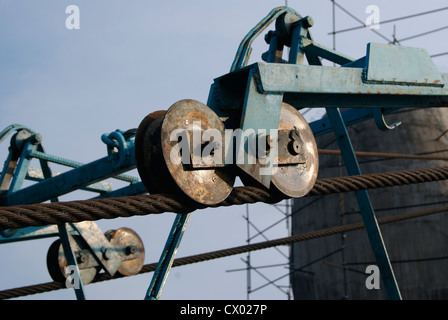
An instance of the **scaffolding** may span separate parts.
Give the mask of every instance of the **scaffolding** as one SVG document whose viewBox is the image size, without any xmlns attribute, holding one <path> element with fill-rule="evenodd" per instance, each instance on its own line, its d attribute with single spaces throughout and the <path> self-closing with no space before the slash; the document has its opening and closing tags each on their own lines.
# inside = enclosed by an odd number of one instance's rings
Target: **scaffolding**
<svg viewBox="0 0 448 320">
<path fill-rule="evenodd" d="M 294 269 L 291 262 L 292 256 L 287 256 L 277 248 L 275 249 L 279 255 L 280 260 L 278 264 L 253 266 L 251 262 L 251 252 L 247 254 L 245 259 L 240 260 L 246 265 L 245 268 L 230 270 L 228 271 L 246 271 L 246 296 L 249 301 L 251 294 L 267 286 L 272 285 L 282 292 L 288 300 L 293 298 L 292 291 L 292 284 L 289 276 L 295 272 L 308 272 L 304 269 L 313 264 L 321 261 L 335 254 L 341 254 L 342 265 L 333 266 L 341 269 L 343 273 L 344 285 L 344 294 L 342 299 L 348 299 L 346 275 L 347 271 L 363 273 L 348 266 L 355 264 L 346 261 L 344 251 L 347 234 L 341 232 L 341 248 L 327 254 L 295 270 Z M 413 35 L 408 36 L 397 39 L 397 25 L 394 23 L 392 38 L 390 38 L 374 28 L 370 28 L 365 22 L 340 4 L 335 0 L 329 0 L 331 3 L 332 31 L 328 33 L 332 38 L 332 49 L 337 50 L 337 35 L 363 29 L 367 32 L 372 32 L 382 39 L 386 43 L 401 46 L 403 42 L 430 35 L 448 29 L 448 26 L 443 26 Z M 286 233 L 291 236 L 292 229 L 291 221 L 292 217 L 295 213 L 299 212 L 302 207 L 293 211 L 292 200 L 286 200 L 283 202 L 272 206 L 284 216 L 281 220 L 272 219 L 275 220 L 261 231 L 253 217 L 251 218 L 249 206 L 246 205 L 246 212 L 243 217 L 247 224 L 247 242 L 248 244 L 256 237 L 260 236 L 267 240 L 268 238 L 264 232 L 271 229 L 280 223 L 284 223 L 286 228 Z M 443 7 L 381 21 L 381 25 L 388 24 L 446 11 L 448 7 Z M 336 13 L 338 9 L 360 25 L 354 27 L 337 30 L 336 25 Z M 262 269 L 283 268 L 288 267 L 288 272 L 278 277 L 273 278 L 262 271 Z M 341 225 L 345 225 L 345 219 L 346 213 L 344 209 L 344 196 L 341 192 L 339 195 L 339 212 Z M 265 282 L 257 287 L 253 288 L 253 278 L 252 273 L 256 274 Z M 448 55 L 448 52 L 430 54 L 431 59 Z M 313 110 L 311 107 L 301 110 L 302 115 L 306 115 Z M 341 175 L 343 167 L 342 157 L 339 154 L 339 167 Z M 280 280 L 284 281 L 286 277 L 289 281 L 288 283 L 276 284 Z M 250 234 L 252 229 L 255 233 L 254 235 Z M 288 1 L 285 1 L 285 6 L 288 6 Z M 281 262 L 285 259 L 290 262 Z M 437 258 L 436 261 L 445 258 Z M 320 199 L 316 199 L 312 201 L 317 201 Z"/>
</svg>

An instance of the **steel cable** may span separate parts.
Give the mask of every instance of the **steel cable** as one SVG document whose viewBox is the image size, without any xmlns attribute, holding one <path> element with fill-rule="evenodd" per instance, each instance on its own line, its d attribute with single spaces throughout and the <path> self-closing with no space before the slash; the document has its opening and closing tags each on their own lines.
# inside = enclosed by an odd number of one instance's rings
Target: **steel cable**
<svg viewBox="0 0 448 320">
<path fill-rule="evenodd" d="M 359 230 L 365 228 L 364 223 L 360 222 L 352 224 L 332 227 L 277 239 L 246 245 L 225 249 L 174 259 L 172 267 L 177 267 L 211 260 L 263 249 L 304 241 Z M 65 288 L 64 284 L 56 282 L 49 282 L 45 283 L 16 288 L 0 291 L 0 299 L 9 299 L 29 295 L 47 292 Z M 393 216 L 378 219 L 378 224 L 382 225 L 386 224 L 399 222 L 431 215 L 448 211 L 448 205 L 442 207 L 424 210 Z M 100 273 L 91 283 L 100 282 L 125 277 L 118 274 L 112 277 L 105 273 Z M 156 269 L 157 263 L 145 264 L 142 269 L 138 274 L 152 272 Z"/>
<path fill-rule="evenodd" d="M 385 158 L 396 159 L 431 160 L 440 160 L 447 161 L 448 157 L 441 156 L 423 155 L 403 154 L 391 153 L 373 152 L 355 151 L 355 155 L 359 157 L 370 157 Z M 337 150 L 319 149 L 318 153 L 322 155 L 341 155 L 341 151 Z"/>
<path fill-rule="evenodd" d="M 152 194 L 150 195 L 127 196 L 115 198 L 98 199 L 10 206 L 6 207 L 0 207 L 0 230 L 11 229 L 17 229 L 32 226 L 41 226 L 71 222 L 92 221 L 103 219 L 110 219 L 168 212 L 179 213 L 186 213 L 208 207 L 181 196 L 162 194 Z M 397 171 L 390 172 L 318 179 L 308 196 L 326 195 L 330 194 L 399 186 L 444 180 L 448 179 L 448 167 L 438 167 L 421 169 Z M 228 198 L 219 204 L 209 207 L 217 207 L 256 203 L 261 202 L 272 204 L 277 203 L 287 198 L 285 196 L 271 193 L 267 190 L 259 187 L 248 186 L 234 188 Z"/>
</svg>

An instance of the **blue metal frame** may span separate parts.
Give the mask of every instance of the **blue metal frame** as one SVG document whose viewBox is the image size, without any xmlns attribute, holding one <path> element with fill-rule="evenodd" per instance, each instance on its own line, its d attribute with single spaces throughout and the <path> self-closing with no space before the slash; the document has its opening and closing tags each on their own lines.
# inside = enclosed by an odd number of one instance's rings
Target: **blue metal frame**
<svg viewBox="0 0 448 320">
<path fill-rule="evenodd" d="M 381 233 L 369 195 L 366 190 L 355 192 L 356 199 L 362 216 L 374 255 L 380 271 L 381 276 L 385 286 L 385 290 L 390 300 L 401 300 L 401 296 L 389 258 L 386 248 L 383 241 Z M 338 108 L 327 108 L 327 113 L 332 125 L 337 142 L 341 151 L 341 154 L 349 175 L 361 175 L 361 171 L 353 148 L 341 114 Z"/>
<path fill-rule="evenodd" d="M 73 288 L 76 296 L 78 300 L 87 300 L 84 291 L 84 287 L 81 276 L 76 259 L 72 250 L 70 243 L 70 235 L 67 229 L 66 224 L 58 225 L 59 234 L 64 253 L 67 261 L 67 266 L 74 266 L 74 279 L 78 282 L 73 284 Z"/>
<path fill-rule="evenodd" d="M 191 213 L 186 214 L 177 214 L 171 230 L 162 253 L 153 275 L 150 285 L 145 296 L 145 300 L 158 300 L 161 294 L 176 254 L 190 217 Z"/>
<path fill-rule="evenodd" d="M 281 16 L 272 14 L 282 12 L 282 8 L 274 10 L 248 34 L 241 44 L 230 73 L 215 79 L 210 90 L 208 104 L 220 117 L 232 117 L 242 105 L 239 124 L 238 118 L 228 121 L 228 127 L 257 130 L 277 128 L 278 122 L 277 116 L 282 101 L 290 104 L 299 109 L 306 107 L 327 109 L 327 117 L 310 124 L 315 136 L 327 133 L 334 132 L 349 175 L 357 175 L 362 174 L 345 127 L 372 118 L 380 130 L 391 130 L 401 123 L 387 124 L 383 116 L 401 108 L 448 107 L 448 93 L 446 89 L 448 74 L 442 74 L 438 72 L 426 51 L 420 49 L 373 44 L 368 44 L 366 56 L 356 60 L 320 45 L 314 42 L 308 29 L 312 26 L 312 18 L 302 18 L 296 12 L 297 21 L 291 25 L 292 35 L 289 61 L 281 60 L 280 55 L 283 49 L 276 32 L 268 34 L 269 51 L 263 55 L 267 63 L 256 63 L 246 66 L 251 50 L 249 43 L 258 35 L 261 27 L 269 24 L 268 19 Z M 402 299 L 382 237 L 367 190 L 354 193 L 356 197 L 366 229 L 389 299 Z M 268 179 L 262 180 L 251 166 L 244 164 L 239 167 L 264 185 L 269 186 Z M 340 67 L 322 66 L 321 57 L 340 65 Z M 420 66 L 417 70 L 409 70 L 408 65 L 409 61 Z M 306 55 L 309 65 L 301 65 Z M 338 108 L 348 108 L 342 114 Z M 250 95 L 260 98 L 250 100 Z M 240 87 L 246 85 L 245 90 Z"/>
<path fill-rule="evenodd" d="M 125 139 L 124 132 L 116 131 L 101 137 L 107 146 L 108 156 L 93 162 L 85 164 L 47 154 L 42 147 L 40 135 L 22 125 L 13 125 L 0 132 L 0 141 L 4 140 L 7 136 L 15 131 L 18 131 L 12 138 L 9 153 L 0 176 L 0 201 L 2 205 L 34 203 L 46 201 L 57 202 L 59 196 L 75 190 L 82 189 L 100 194 L 99 197 L 147 193 L 139 179 L 122 173 L 135 168 L 134 149 L 134 140 Z M 77 277 L 80 287 L 74 289 L 77 299 L 84 300 L 85 296 L 82 282 L 74 254 L 70 245 L 70 237 L 76 234 L 83 238 L 100 265 L 112 276 L 117 270 L 121 262 L 121 257 L 114 250 L 110 250 L 107 260 L 103 259 L 101 250 L 112 247 L 99 228 L 91 221 L 87 225 L 83 223 L 63 225 L 51 225 L 40 227 L 31 227 L 14 230 L 4 230 L 0 232 L 0 244 L 4 243 L 29 240 L 52 237 L 60 237 L 68 265 L 76 266 Z M 110 177 L 131 183 L 127 186 L 114 191 L 95 182 L 103 180 Z M 48 162 L 56 163 L 73 168 L 65 173 L 53 176 Z M 33 158 L 38 159 L 42 170 L 40 177 L 32 176 L 29 165 Z M 25 179 L 40 181 L 28 187 L 22 189 L 22 184 Z"/>
<path fill-rule="evenodd" d="M 380 130 L 391 130 L 400 123 L 388 125 L 383 116 L 400 108 L 448 107 L 448 93 L 446 89 L 448 74 L 439 74 L 426 51 L 420 49 L 373 44 L 367 46 L 366 56 L 357 60 L 314 42 L 309 30 L 313 23 L 310 17 L 303 18 L 291 8 L 279 7 L 274 9 L 249 32 L 240 44 L 229 73 L 215 79 L 210 89 L 207 105 L 219 116 L 227 118 L 226 128 L 260 130 L 277 129 L 282 101 L 288 103 L 297 108 L 326 108 L 327 117 L 309 124 L 315 136 L 334 132 L 349 175 L 357 175 L 361 173 L 346 127 L 359 122 L 373 119 Z M 0 132 L 0 143 L 9 133 L 24 131 L 26 139 L 19 155 L 16 147 L 11 149 L 0 176 L 0 205 L 4 206 L 57 200 L 59 196 L 82 188 L 99 193 L 98 198 L 146 193 L 145 186 L 136 178 L 122 174 L 135 168 L 134 141 L 125 137 L 124 132 L 118 130 L 100 137 L 107 147 L 108 156 L 87 164 L 80 163 L 46 154 L 42 148 L 40 136 L 22 125 L 13 125 Z M 355 192 L 366 229 L 385 285 L 389 299 L 402 299 L 367 191 Z M 190 215 L 183 214 L 176 217 L 145 298 L 149 300 L 158 299 L 172 264 Z M 292 22 L 284 29 L 290 28 L 290 42 L 285 44 L 291 48 L 288 62 L 282 59 L 284 30 L 277 30 L 268 34 L 269 50 L 262 56 L 266 63 L 255 63 L 248 66 L 252 41 L 274 21 L 288 15 Z M 66 250 L 68 260 L 76 265 L 68 240 L 71 232 L 76 232 L 75 227 L 67 230 L 65 225 L 55 230 L 55 226 L 1 231 L 0 243 L 26 240 L 59 235 Z M 31 179 L 28 173 L 29 162 L 33 157 L 40 160 L 43 176 L 39 183 L 21 189 L 22 183 L 26 178 Z M 259 164 L 236 163 L 241 169 L 266 186 L 270 185 L 270 174 L 259 175 Z M 111 177 L 130 182 L 128 186 L 112 191 L 90 185 Z M 57 176 L 52 176 L 48 165 L 49 161 L 74 168 Z M 320 58 L 336 63 L 341 67 L 322 66 Z M 408 62 L 421 65 L 418 72 L 407 67 Z M 79 299 L 85 298 L 82 288 L 76 292 Z M 310 65 L 302 65 L 305 56 Z M 341 112 L 338 108 L 349 108 Z"/>
</svg>

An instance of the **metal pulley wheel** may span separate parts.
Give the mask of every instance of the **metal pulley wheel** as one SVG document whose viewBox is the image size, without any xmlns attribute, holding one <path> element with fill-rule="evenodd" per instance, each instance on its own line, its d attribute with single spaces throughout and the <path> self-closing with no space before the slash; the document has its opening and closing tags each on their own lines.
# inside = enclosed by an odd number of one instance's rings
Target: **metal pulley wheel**
<svg viewBox="0 0 448 320">
<path fill-rule="evenodd" d="M 286 103 L 282 103 L 279 120 L 277 142 L 269 141 L 272 145 L 276 144 L 277 154 L 273 167 L 271 178 L 270 190 L 274 192 L 279 192 L 284 195 L 295 198 L 305 196 L 312 189 L 317 178 L 318 170 L 318 154 L 317 147 L 313 133 L 307 122 L 296 108 Z M 247 174 L 242 173 L 240 177 L 244 185 L 263 187 L 260 183 L 256 181 Z"/>
<path fill-rule="evenodd" d="M 127 276 L 134 275 L 140 272 L 143 266 L 145 258 L 145 251 L 144 247 L 143 242 L 137 233 L 133 230 L 129 228 L 123 227 L 116 230 L 110 230 L 105 233 L 105 236 L 119 253 L 122 257 L 122 261 L 120 265 L 117 270 L 121 275 Z"/>
<path fill-rule="evenodd" d="M 308 123 L 298 110 L 286 103 L 282 103 L 278 128 L 279 135 L 278 156 L 278 162 L 277 167 L 271 178 L 271 187 L 290 197 L 301 197 L 306 195 L 313 187 L 317 178 L 319 164 L 318 151 L 314 135 Z"/>
<path fill-rule="evenodd" d="M 84 285 L 90 283 L 95 277 L 101 268 L 94 258 L 83 244 L 83 238 L 75 234 L 72 239 L 75 241 L 70 241 L 70 244 L 73 252 L 74 252 L 80 274 L 81 280 Z M 56 282 L 65 283 L 68 277 L 69 276 L 73 276 L 73 274 L 68 268 L 66 273 L 66 268 L 68 265 L 60 238 L 51 244 L 47 254 L 47 268 L 52 279 Z"/>
<path fill-rule="evenodd" d="M 140 177 L 145 187 L 150 194 L 155 193 L 179 193 L 173 190 L 177 188 L 177 187 L 171 177 L 163 158 L 160 140 L 161 124 L 166 111 L 161 110 L 150 113 L 143 119 L 138 128 L 135 138 L 135 156 L 136 166 Z"/>
<path fill-rule="evenodd" d="M 216 152 L 222 152 L 222 146 L 219 141 L 203 140 L 207 133 L 223 133 L 225 128 L 223 123 L 215 113 L 205 105 L 195 100 L 182 100 L 172 105 L 164 114 L 160 111 L 149 114 L 140 124 L 135 138 L 136 152 L 136 164 L 142 181 L 149 193 L 168 193 L 180 195 L 186 195 L 190 198 L 200 203 L 210 205 L 219 203 L 226 199 L 232 190 L 235 180 L 235 175 L 232 167 L 224 166 L 224 158 L 220 159 L 222 163 L 203 164 L 205 160 L 214 159 L 210 156 L 202 157 L 202 152 L 207 149 Z"/>
</svg>

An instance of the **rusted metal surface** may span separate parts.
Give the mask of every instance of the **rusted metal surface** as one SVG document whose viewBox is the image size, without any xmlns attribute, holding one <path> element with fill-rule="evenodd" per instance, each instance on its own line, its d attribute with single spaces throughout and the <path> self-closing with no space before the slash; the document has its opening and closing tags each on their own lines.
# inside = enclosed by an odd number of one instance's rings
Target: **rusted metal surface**
<svg viewBox="0 0 448 320">
<path fill-rule="evenodd" d="M 179 195 L 185 195 L 198 202 L 211 205 L 223 201 L 230 193 L 234 185 L 235 177 L 232 168 L 223 167 L 224 158 L 223 147 L 221 141 L 205 142 L 219 144 L 219 148 L 215 146 L 212 150 L 217 154 L 221 152 L 220 163 L 207 165 L 203 161 L 214 161 L 212 156 L 202 157 L 205 144 L 202 140 L 204 131 L 209 130 L 215 130 L 218 134 L 224 132 L 224 124 L 212 110 L 203 104 L 194 100 L 182 100 L 172 105 L 167 111 L 158 111 L 150 114 L 143 120 L 138 129 L 135 140 L 136 148 L 136 164 L 142 181 L 149 193 L 167 193 Z M 199 143 L 193 139 L 193 134 L 198 134 Z M 179 132 L 179 138 L 173 135 Z M 194 166 L 192 161 L 199 161 Z M 187 144 L 187 148 L 181 148 Z"/>
<path fill-rule="evenodd" d="M 192 170 L 189 165 L 182 163 L 182 155 L 180 151 L 172 148 L 179 148 L 179 141 L 172 139 L 172 133 L 176 130 L 191 132 L 196 129 L 200 137 L 205 130 L 217 130 L 220 132 L 224 132 L 224 124 L 212 110 L 200 102 L 193 100 L 181 100 L 170 107 L 165 116 L 161 128 L 161 137 L 162 151 L 165 162 L 169 172 L 176 183 L 183 192 L 192 199 L 203 204 L 216 204 L 224 200 L 231 193 L 235 180 L 235 175 L 231 167 L 227 167 L 199 169 Z"/>
<path fill-rule="evenodd" d="M 89 250 L 85 246 L 81 237 L 77 235 L 69 237 L 70 241 L 70 245 L 77 261 L 81 279 L 83 284 L 88 284 L 93 280 L 101 268 L 99 264 Z M 70 274 L 70 272 L 67 273 L 65 269 L 68 265 L 61 242 L 58 238 L 50 247 L 47 254 L 47 267 L 50 275 L 55 282 L 65 283 L 66 279 Z"/>
<path fill-rule="evenodd" d="M 144 263 L 145 255 L 145 250 L 142 239 L 139 236 L 135 231 L 129 228 L 124 227 L 116 230 L 112 230 L 111 232 L 108 232 L 107 236 L 111 244 L 122 257 L 122 262 L 118 268 L 118 272 L 122 275 L 126 276 L 133 275 L 137 274 L 141 269 Z"/>
<path fill-rule="evenodd" d="M 104 269 L 107 272 L 111 275 L 114 275 L 121 263 L 121 258 L 99 228 L 96 223 L 89 221 L 84 221 L 76 224 L 72 224 L 72 226 L 79 234 L 83 239 L 85 243 L 85 248 L 90 248 L 97 260 Z"/>
<path fill-rule="evenodd" d="M 149 114 L 143 119 L 138 128 L 135 139 L 135 154 L 136 166 L 143 184 L 150 194 L 160 192 L 173 192 L 176 187 L 170 176 L 162 156 L 160 138 L 160 126 L 166 111 L 160 110 Z M 153 174 L 155 170 L 157 170 L 157 174 Z"/>
<path fill-rule="evenodd" d="M 317 148 L 313 133 L 308 124 L 301 114 L 293 107 L 283 102 L 280 114 L 279 125 L 278 130 L 292 132 L 292 136 L 284 147 L 279 144 L 279 149 L 288 148 L 300 139 L 302 143 L 299 143 L 300 148 L 296 149 L 302 158 L 299 164 L 282 164 L 279 159 L 277 167 L 272 176 L 271 181 L 274 187 L 286 195 L 293 197 L 301 197 L 306 195 L 313 187 L 317 178 L 319 162 Z M 295 157 L 289 150 L 289 154 L 288 158 Z M 279 156 L 284 153 L 286 152 L 279 152 Z M 298 140 L 293 140 L 294 136 Z"/>
</svg>

